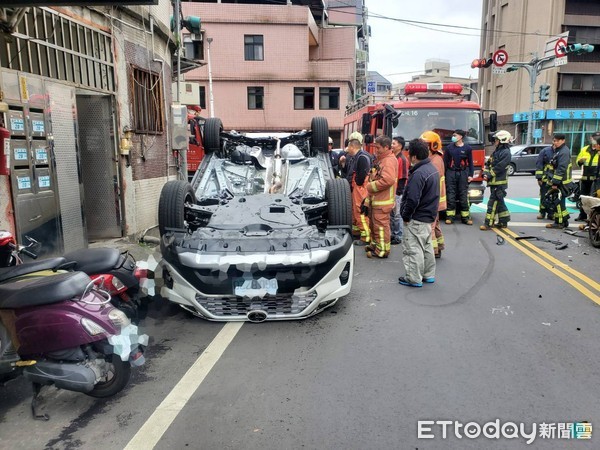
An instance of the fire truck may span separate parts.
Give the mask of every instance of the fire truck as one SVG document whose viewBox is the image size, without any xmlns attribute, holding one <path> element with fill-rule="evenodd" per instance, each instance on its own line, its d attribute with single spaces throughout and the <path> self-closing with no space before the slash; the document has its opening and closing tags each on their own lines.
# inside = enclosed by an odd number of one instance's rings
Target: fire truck
<svg viewBox="0 0 600 450">
<path fill-rule="evenodd" d="M 473 148 L 474 175 L 468 193 L 470 203 L 482 203 L 485 188 L 482 176 L 485 160 L 484 113 L 489 113 L 489 129 L 491 133 L 497 129 L 497 115 L 495 111 L 483 110 L 479 104 L 464 99 L 462 94 L 463 86 L 457 83 L 409 83 L 405 85 L 404 94 L 399 100 L 375 98 L 371 96 L 364 97 L 348 107 L 345 114 L 343 135 L 345 139 L 354 131 L 360 131 L 365 137 L 365 149 L 374 154 L 374 138 L 381 135 L 404 137 L 407 142 L 420 136 L 424 131 L 431 130 L 439 134 L 444 146 L 450 144 L 453 131 L 459 128 L 467 132 L 464 141 Z"/>
</svg>

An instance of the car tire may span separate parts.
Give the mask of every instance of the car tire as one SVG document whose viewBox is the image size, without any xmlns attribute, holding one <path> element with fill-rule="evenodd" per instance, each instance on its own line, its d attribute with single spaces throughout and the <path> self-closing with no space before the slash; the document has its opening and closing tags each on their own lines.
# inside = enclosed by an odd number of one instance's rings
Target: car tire
<svg viewBox="0 0 600 450">
<path fill-rule="evenodd" d="M 223 130 L 222 120 L 218 118 L 209 118 L 205 120 L 204 129 L 204 152 L 206 155 L 221 151 L 222 147 L 222 140 L 220 135 Z"/>
<path fill-rule="evenodd" d="M 346 179 L 340 178 L 328 180 L 326 186 L 326 197 L 328 204 L 328 219 L 329 225 L 338 226 L 352 226 L 352 202 L 349 183 Z"/>
<path fill-rule="evenodd" d="M 311 152 L 314 156 L 319 152 L 324 153 L 328 152 L 328 143 L 329 135 L 328 122 L 325 117 L 314 117 L 311 122 L 311 129 L 312 133 L 311 142 Z"/>
<path fill-rule="evenodd" d="M 516 171 L 516 167 L 514 163 L 510 163 L 507 167 L 507 175 L 510 176 L 514 175 Z"/>
<path fill-rule="evenodd" d="M 159 198 L 158 215 L 159 232 L 162 237 L 167 228 L 185 229 L 184 207 L 185 203 L 195 203 L 196 199 L 192 187 L 188 182 L 180 180 L 173 180 L 167 182 L 163 187 Z"/>
<path fill-rule="evenodd" d="M 600 248 L 600 209 L 596 208 L 596 209 L 592 210 L 588 220 L 589 224 L 589 237 L 592 245 L 596 248 Z"/>
</svg>

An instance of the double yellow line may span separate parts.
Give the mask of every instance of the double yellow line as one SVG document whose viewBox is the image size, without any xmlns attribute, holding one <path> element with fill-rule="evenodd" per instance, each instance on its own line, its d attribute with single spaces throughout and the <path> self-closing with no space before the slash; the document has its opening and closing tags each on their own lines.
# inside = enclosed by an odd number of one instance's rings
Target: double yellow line
<svg viewBox="0 0 600 450">
<path fill-rule="evenodd" d="M 566 264 L 558 260 L 546 252 L 542 250 L 526 240 L 516 240 L 517 234 L 507 228 L 499 229 L 493 228 L 493 231 L 519 250 L 555 275 L 561 278 L 591 300 L 600 306 L 600 284 Z"/>
</svg>

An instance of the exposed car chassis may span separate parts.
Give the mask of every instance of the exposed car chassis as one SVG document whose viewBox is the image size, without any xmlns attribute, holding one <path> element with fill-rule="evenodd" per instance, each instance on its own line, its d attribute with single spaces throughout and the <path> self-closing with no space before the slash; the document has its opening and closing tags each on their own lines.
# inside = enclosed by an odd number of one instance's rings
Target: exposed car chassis
<svg viewBox="0 0 600 450">
<path fill-rule="evenodd" d="M 351 232 L 351 204 L 350 189 L 346 180 L 334 178 L 330 157 L 327 152 L 328 128 L 325 118 L 313 118 L 310 131 L 303 131 L 285 136 L 253 138 L 234 132 L 223 132 L 220 119 L 208 119 L 204 127 L 206 155 L 190 184 L 182 181 L 170 181 L 164 186 L 159 203 L 159 219 L 162 259 L 157 274 L 162 276 L 161 295 L 201 318 L 220 321 L 262 321 L 306 318 L 330 306 L 351 290 L 354 260 Z"/>
</svg>

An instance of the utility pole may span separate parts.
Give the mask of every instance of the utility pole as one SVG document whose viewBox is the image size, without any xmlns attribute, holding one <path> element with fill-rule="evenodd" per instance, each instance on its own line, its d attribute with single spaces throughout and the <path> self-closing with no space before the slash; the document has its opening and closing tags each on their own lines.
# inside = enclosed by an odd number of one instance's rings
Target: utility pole
<svg viewBox="0 0 600 450">
<path fill-rule="evenodd" d="M 177 79 L 176 82 L 176 98 L 175 100 L 178 105 L 180 102 L 180 78 L 181 56 L 181 30 L 180 15 L 181 17 L 180 8 L 180 0 L 174 0 L 175 31 L 175 34 L 177 42 L 177 51 L 176 74 Z"/>
<path fill-rule="evenodd" d="M 545 69 L 541 67 L 544 62 L 552 60 L 557 56 L 553 55 L 542 58 L 538 58 L 536 53 L 530 62 L 516 62 L 507 68 L 507 72 L 511 72 L 523 68 L 527 70 L 529 74 L 530 97 L 529 106 L 528 123 L 526 139 L 526 145 L 531 145 L 532 133 L 534 123 L 533 117 L 535 98 L 535 86 L 537 77 L 540 72 Z"/>
<path fill-rule="evenodd" d="M 208 43 L 207 50 L 208 68 L 209 86 L 209 90 L 210 112 L 210 117 L 215 118 L 214 109 L 213 82 L 212 77 L 211 62 L 210 49 L 213 38 L 210 37 L 206 39 Z"/>
</svg>

